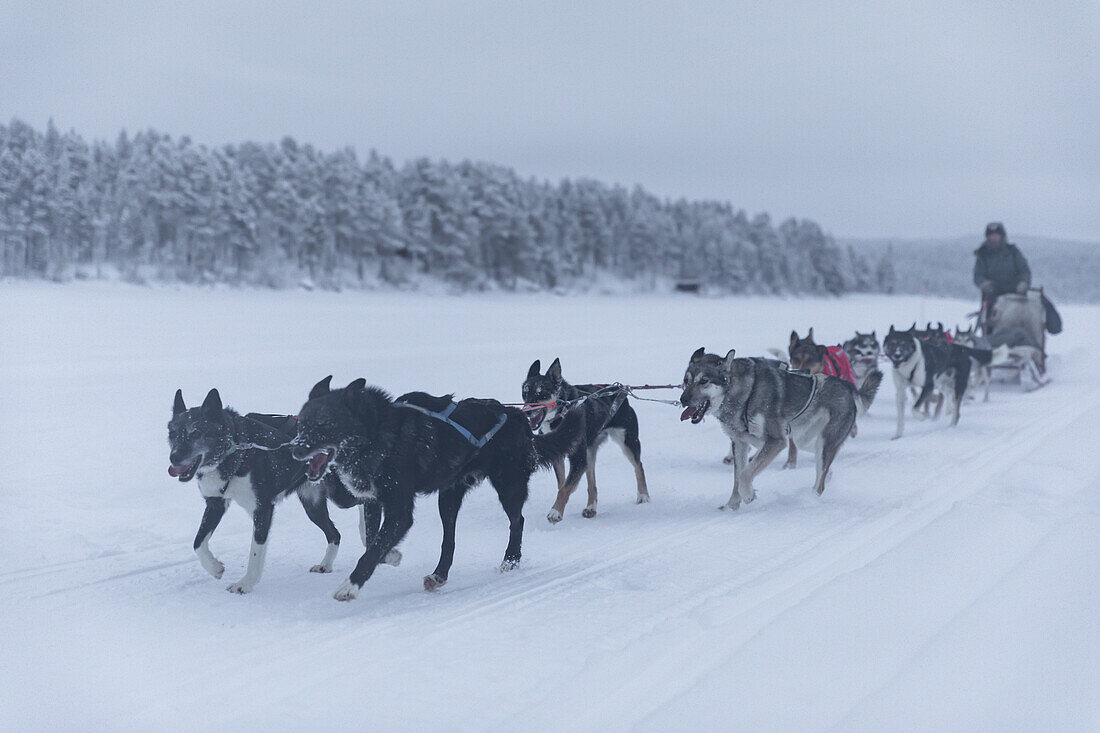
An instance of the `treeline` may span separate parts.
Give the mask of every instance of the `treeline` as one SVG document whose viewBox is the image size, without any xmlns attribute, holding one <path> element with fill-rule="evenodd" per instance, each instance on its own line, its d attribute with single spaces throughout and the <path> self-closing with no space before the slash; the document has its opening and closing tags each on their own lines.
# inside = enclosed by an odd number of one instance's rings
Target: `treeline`
<svg viewBox="0 0 1100 733">
<path fill-rule="evenodd" d="M 60 133 L 51 122 L 43 133 L 18 120 L 0 128 L 0 275 L 26 278 L 119 277 L 129 280 L 249 283 L 281 287 L 309 283 L 318 287 L 408 285 L 431 279 L 459 289 L 574 289 L 608 277 L 646 287 L 687 279 L 727 292 L 822 293 L 892 289 L 894 276 L 887 258 L 873 264 L 849 248 L 841 249 L 814 222 L 790 219 L 775 227 L 766 213 L 751 217 L 723 202 L 661 199 L 643 190 L 582 179 L 553 183 L 519 177 L 513 170 L 491 164 L 417 159 L 399 167 L 373 151 L 362 161 L 350 148 L 328 154 L 287 137 L 277 144 L 246 143 L 212 148 L 152 131 L 89 143 L 74 132 Z"/>
</svg>

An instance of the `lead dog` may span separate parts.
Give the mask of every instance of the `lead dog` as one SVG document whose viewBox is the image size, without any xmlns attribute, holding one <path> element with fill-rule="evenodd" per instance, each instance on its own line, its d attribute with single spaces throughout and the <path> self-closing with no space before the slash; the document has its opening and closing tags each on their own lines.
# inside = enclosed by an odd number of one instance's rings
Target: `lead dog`
<svg viewBox="0 0 1100 733">
<path fill-rule="evenodd" d="M 308 461 L 307 477 L 315 482 L 332 471 L 358 500 L 381 502 L 384 516 L 381 528 L 368 543 L 354 570 L 334 594 L 336 601 L 354 600 L 381 560 L 404 538 L 412 524 L 415 498 L 419 494 L 437 493 L 443 532 L 441 554 L 435 571 L 424 578 L 425 590 L 433 590 L 446 583 L 454 555 L 456 518 L 467 491 L 488 477 L 509 520 L 509 539 L 500 570 L 510 570 L 520 563 L 524 519 L 522 515 L 530 477 L 538 469 L 569 453 L 579 439 L 580 417 L 566 416 L 558 430 L 533 437 L 527 419 L 521 411 L 492 400 L 468 399 L 455 403 L 450 396 L 438 397 L 415 391 L 395 399 L 359 378 L 342 389 L 330 390 L 331 375 L 315 385 L 298 415 L 297 435 L 290 444 L 294 459 Z"/>
<path fill-rule="evenodd" d="M 250 592 L 261 578 L 267 549 L 267 541 L 275 503 L 296 492 L 310 520 L 324 532 L 328 544 L 322 561 L 310 568 L 311 572 L 330 573 L 342 538 L 329 517 L 326 496 L 330 493 L 338 497 L 343 491 L 336 476 L 327 476 L 321 485 L 307 481 L 305 466 L 292 458 L 289 448 L 277 448 L 293 436 L 293 418 L 252 413 L 243 416 L 223 406 L 218 391 L 212 388 L 200 407 L 187 408 L 180 390 L 175 393 L 172 418 L 168 425 L 170 452 L 169 474 L 185 483 L 195 478 L 207 504 L 194 543 L 194 549 L 203 568 L 218 580 L 226 568 L 209 550 L 209 540 L 231 502 L 235 502 L 252 515 L 253 531 L 247 571 L 241 579 L 227 587 L 228 591 L 241 594 Z M 361 531 L 366 534 L 369 522 L 361 518 Z M 391 565 L 399 561 L 399 555 L 391 558 Z M 377 514 L 372 523 L 377 527 Z"/>
<path fill-rule="evenodd" d="M 821 495 L 832 462 L 859 415 L 864 413 L 873 399 L 878 384 L 870 382 L 857 389 L 845 381 L 821 374 L 810 376 L 789 372 L 769 360 L 757 358 L 735 358 L 735 350 L 730 350 L 724 358 L 700 348 L 691 356 L 684 378 L 681 402 L 685 407 L 680 420 L 690 419 L 693 424 L 701 422 L 713 406 L 723 429 L 730 438 L 734 469 L 734 489 L 723 509 L 735 509 L 754 500 L 753 480 L 792 439 L 800 448 L 813 450 L 817 456 L 814 492 Z M 758 449 L 752 459 L 748 459 L 749 447 Z"/>
<path fill-rule="evenodd" d="M 567 501 L 577 486 L 583 473 L 587 477 L 588 503 L 582 512 L 584 518 L 596 517 L 597 495 L 594 467 L 598 449 L 609 437 L 620 446 L 634 470 L 637 484 L 637 504 L 647 503 L 650 499 L 642 464 L 637 415 L 624 394 L 616 391 L 603 392 L 598 385 L 571 385 L 562 378 L 560 361 L 556 358 L 545 374 L 541 374 L 539 359 L 534 361 L 522 386 L 523 400 L 529 403 L 547 403 L 546 407 L 532 409 L 527 413 L 533 430 L 546 432 L 565 413 L 565 403 L 574 403 L 568 411 L 579 414 L 583 423 L 582 438 L 568 457 L 570 466 L 568 474 L 564 472 L 564 459 L 554 460 L 553 465 L 559 491 L 547 518 L 552 523 L 561 522 Z M 578 403 L 583 396 L 588 398 Z"/>
</svg>

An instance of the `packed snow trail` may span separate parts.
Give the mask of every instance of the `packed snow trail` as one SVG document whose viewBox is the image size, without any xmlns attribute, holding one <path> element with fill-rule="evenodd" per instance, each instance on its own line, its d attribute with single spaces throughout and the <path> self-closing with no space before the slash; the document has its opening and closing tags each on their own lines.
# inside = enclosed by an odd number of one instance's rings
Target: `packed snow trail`
<svg viewBox="0 0 1100 733">
<path fill-rule="evenodd" d="M 440 530 L 434 500 L 421 500 L 400 568 L 381 567 L 354 603 L 338 604 L 330 596 L 359 556 L 355 512 L 332 510 L 345 541 L 332 576 L 307 573 L 325 542 L 294 500 L 277 507 L 264 579 L 248 597 L 230 595 L 203 571 L 190 548 L 203 506 L 194 486 L 167 477 L 166 423 L 176 386 L 194 400 L 216 385 L 228 404 L 247 410 L 295 412 L 318 377 L 335 372 L 337 385 L 361 376 L 396 393 L 416 388 L 514 401 L 531 360 L 560 358 L 571 381 L 677 382 L 694 348 L 760 353 L 811 324 L 830 343 L 859 330 L 936 319 L 953 324 L 972 304 L 911 298 L 782 299 L 448 297 L 7 284 L 0 291 L 0 340 L 9 346 L 0 365 L 0 445 L 7 460 L 2 475 L 0 613 L 6 622 L 0 690 L 0 728 L 251 728 L 664 730 L 689 726 L 776 730 L 1091 729 L 1099 718 L 1100 588 L 1100 469 L 1093 446 L 1100 387 L 1090 370 L 1100 352 L 1089 340 L 1100 323 L 1100 307 L 1066 307 L 1067 332 L 1051 341 L 1053 384 L 1032 394 L 998 384 L 989 404 L 966 403 L 959 427 L 909 420 L 905 439 L 893 441 L 893 386 L 888 378 L 857 436 L 842 448 L 823 497 L 812 496 L 812 460 L 795 471 L 767 470 L 757 480 L 758 500 L 735 513 L 719 512 L 733 479 L 721 460 L 728 446 L 716 421 L 690 427 L 665 405 L 636 402 L 652 504 L 634 506 L 633 472 L 617 450 L 600 451 L 600 514 L 582 520 L 583 496 L 575 496 L 557 527 L 542 519 L 554 495 L 552 473 L 537 474 L 527 506 L 523 565 L 509 574 L 496 571 L 508 524 L 489 488 L 472 491 L 459 518 L 455 563 L 448 586 L 430 595 L 419 584 L 437 558 Z M 211 542 L 230 579 L 245 566 L 251 520 L 232 508 Z"/>
</svg>

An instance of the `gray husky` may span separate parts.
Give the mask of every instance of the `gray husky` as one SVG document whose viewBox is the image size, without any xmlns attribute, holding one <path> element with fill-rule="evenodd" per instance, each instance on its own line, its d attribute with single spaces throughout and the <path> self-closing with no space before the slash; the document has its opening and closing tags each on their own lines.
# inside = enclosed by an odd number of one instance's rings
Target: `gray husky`
<svg viewBox="0 0 1100 733">
<path fill-rule="evenodd" d="M 814 491 L 821 495 L 828 471 L 839 449 L 853 428 L 856 418 L 867 411 L 881 380 L 881 375 L 867 380 L 858 390 L 846 381 L 822 374 L 804 375 L 788 371 L 775 361 L 759 358 L 735 358 L 735 350 L 730 350 L 725 357 L 709 354 L 701 347 L 692 355 L 685 374 L 680 403 L 686 407 L 680 419 L 700 423 L 713 405 L 724 430 L 730 438 L 734 469 L 734 489 L 727 503 L 720 508 L 734 510 L 754 500 L 753 480 L 787 445 L 789 437 L 799 448 L 813 450 L 817 455 Z M 750 461 L 748 456 L 750 446 L 758 450 Z"/>
</svg>

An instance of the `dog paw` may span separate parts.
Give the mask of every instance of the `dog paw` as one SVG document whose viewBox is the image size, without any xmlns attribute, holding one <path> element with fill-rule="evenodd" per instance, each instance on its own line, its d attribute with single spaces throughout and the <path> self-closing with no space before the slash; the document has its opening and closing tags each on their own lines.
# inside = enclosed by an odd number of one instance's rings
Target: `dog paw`
<svg viewBox="0 0 1100 733">
<path fill-rule="evenodd" d="M 391 549 L 382 560 L 382 563 L 395 567 L 400 565 L 402 558 L 401 552 L 395 549 Z"/>
<path fill-rule="evenodd" d="M 724 457 L 722 462 L 726 465 L 733 465 L 735 461 L 735 457 L 731 454 Z"/>
<path fill-rule="evenodd" d="M 423 581 L 424 589 L 427 591 L 434 591 L 443 585 L 447 582 L 447 578 L 441 576 L 435 573 L 433 573 L 424 577 Z"/>
<path fill-rule="evenodd" d="M 734 511 L 739 510 L 740 502 L 735 503 L 727 503 L 722 505 L 718 507 L 719 510 L 724 511 Z"/>
<path fill-rule="evenodd" d="M 353 583 L 349 578 L 342 583 L 333 595 L 333 598 L 338 601 L 345 602 L 355 599 L 360 591 L 360 587 Z"/>
<path fill-rule="evenodd" d="M 310 570 L 311 573 L 329 573 L 333 572 L 332 565 L 318 564 L 311 567 Z"/>
<path fill-rule="evenodd" d="M 792 461 L 787 461 L 781 466 L 781 470 L 791 470 L 797 467 L 796 463 Z"/>
<path fill-rule="evenodd" d="M 902 434 L 898 433 L 900 434 L 896 434 L 890 438 L 892 439 L 890 440 L 896 440 L 901 438 L 902 436 Z"/>
<path fill-rule="evenodd" d="M 519 566 L 520 562 L 520 558 L 516 557 L 517 558 L 505 558 L 500 565 L 500 572 L 507 572 L 512 570 Z"/>
<path fill-rule="evenodd" d="M 547 515 L 547 519 L 551 524 L 555 524 L 562 521 L 563 517 L 562 513 L 556 509 L 551 509 Z"/>
<path fill-rule="evenodd" d="M 639 494 L 636 500 L 636 504 L 642 504 L 650 502 L 650 494 Z"/>
<path fill-rule="evenodd" d="M 251 592 L 254 588 L 254 584 L 242 580 L 227 586 L 226 590 L 231 593 L 239 594 L 243 595 Z"/>
<path fill-rule="evenodd" d="M 744 495 L 741 496 L 741 502 L 745 504 L 751 503 L 756 499 L 756 495 L 754 490 L 752 493 L 746 496 Z"/>
<path fill-rule="evenodd" d="M 597 512 L 596 507 L 592 505 L 586 507 L 582 512 L 582 517 L 587 518 L 592 518 L 596 516 Z"/>
</svg>

